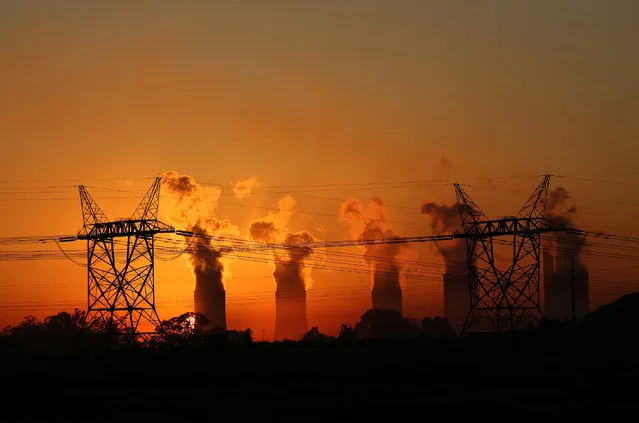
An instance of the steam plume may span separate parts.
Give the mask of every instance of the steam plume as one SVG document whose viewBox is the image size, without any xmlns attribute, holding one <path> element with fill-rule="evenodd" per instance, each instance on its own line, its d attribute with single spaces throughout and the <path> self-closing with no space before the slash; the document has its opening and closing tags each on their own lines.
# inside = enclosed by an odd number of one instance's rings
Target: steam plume
<svg viewBox="0 0 639 423">
<path fill-rule="evenodd" d="M 350 199 L 343 202 L 340 208 L 340 216 L 351 225 L 351 230 L 354 240 L 370 240 L 399 238 L 398 234 L 394 231 L 388 217 L 388 212 L 382 199 L 378 197 L 372 197 L 366 210 L 358 199 Z M 370 265 L 373 270 L 386 267 L 401 269 L 401 265 L 398 261 L 408 253 L 409 248 L 406 244 L 396 243 L 394 244 L 374 244 L 365 246 L 363 258 Z"/>
<path fill-rule="evenodd" d="M 566 189 L 560 186 L 548 192 L 547 204 L 546 209 L 550 212 L 558 212 L 570 197 L 570 195 Z"/>
<path fill-rule="evenodd" d="M 424 202 L 421 208 L 421 213 L 430 219 L 431 227 L 436 234 L 443 233 L 452 233 L 461 225 L 461 221 L 457 202 L 449 206 L 443 204 L 441 205 L 431 202 Z M 460 266 L 465 265 L 466 257 L 466 249 L 463 239 L 455 239 L 436 245 L 443 258 L 447 273 L 451 274 L 455 272 L 460 273 Z"/>
<path fill-rule="evenodd" d="M 290 196 L 285 196 L 278 202 L 279 210 L 275 213 L 271 213 L 263 219 L 253 222 L 249 228 L 249 237 L 254 240 L 269 243 L 281 243 L 288 247 L 280 250 L 273 250 L 273 263 L 274 267 L 273 276 L 276 287 L 275 297 L 276 308 L 275 339 L 299 339 L 307 330 L 306 305 L 306 290 L 311 284 L 311 269 L 305 262 L 313 250 L 303 245 L 315 240 L 311 234 L 305 231 L 293 233 L 288 231 L 288 224 L 296 201 Z"/>
<path fill-rule="evenodd" d="M 237 199 L 241 199 L 252 192 L 253 189 L 261 186 L 261 182 L 255 177 L 250 177 L 250 178 L 243 180 L 238 181 L 234 186 L 234 194 Z"/>
<path fill-rule="evenodd" d="M 278 211 L 269 213 L 267 217 L 253 222 L 249 227 L 249 236 L 252 240 L 269 243 L 281 243 L 292 247 L 315 241 L 315 237 L 307 231 L 291 233 L 288 229 L 288 224 L 296 201 L 290 196 L 286 196 L 278 201 Z M 305 261 L 313 251 L 301 246 L 297 248 L 291 248 L 279 253 L 274 251 L 273 256 L 275 269 L 273 275 L 277 290 L 298 289 L 307 289 L 312 285 L 311 268 L 305 265 Z"/>
<path fill-rule="evenodd" d="M 310 267 L 305 267 L 305 261 L 312 252 L 310 248 L 299 245 L 312 242 L 316 239 L 307 231 L 292 233 L 287 233 L 281 243 L 290 247 L 284 253 L 273 252 L 274 268 L 273 276 L 277 291 L 288 291 L 292 289 L 301 289 L 305 290 L 310 287 L 312 281 L 310 277 Z M 272 243 L 278 240 L 278 231 L 272 222 L 257 221 L 251 224 L 249 231 L 251 239 L 256 241 Z"/>
<path fill-rule="evenodd" d="M 307 289 L 311 284 L 307 285 L 307 272 L 311 270 L 305 267 L 305 259 L 313 252 L 310 248 L 302 246 L 299 244 L 314 242 L 314 237 L 308 232 L 304 231 L 296 233 L 288 233 L 285 238 L 283 243 L 291 247 L 286 255 L 275 255 L 275 270 L 273 274 L 278 290 L 287 292 L 293 290 Z"/>
<path fill-rule="evenodd" d="M 577 224 L 575 221 L 577 210 L 576 206 L 569 201 L 571 197 L 568 191 L 563 187 L 558 187 L 548 192 L 546 212 L 546 217 L 551 220 L 571 228 L 577 229 Z M 581 252 L 586 243 L 585 238 L 579 235 L 565 232 L 558 232 L 553 234 L 554 241 L 558 256 L 574 258 L 574 263 L 576 270 L 586 270 L 586 266 L 582 261 Z"/>
<path fill-rule="evenodd" d="M 218 220 L 214 213 L 221 191 L 218 187 L 204 187 L 198 184 L 196 180 L 188 175 L 181 175 L 173 171 L 167 171 L 162 176 L 162 182 L 169 192 L 171 200 L 167 205 L 168 210 L 168 220 L 175 226 L 200 235 L 219 236 L 239 236 L 239 229 L 227 220 Z M 225 328 L 225 303 L 224 282 L 230 275 L 228 268 L 228 259 L 224 256 L 231 251 L 229 247 L 213 244 L 211 238 L 195 238 L 192 242 L 186 256 L 195 280 L 195 311 L 204 314 L 214 326 Z"/>
<path fill-rule="evenodd" d="M 446 157 L 441 157 L 439 162 L 439 166 L 445 170 L 452 169 L 453 165 L 451 161 Z"/>
<path fill-rule="evenodd" d="M 407 244 L 396 243 L 394 244 L 371 244 L 363 247 L 363 259 L 372 271 L 373 299 L 373 308 L 392 308 L 402 312 L 401 287 L 405 281 L 404 275 L 405 269 L 401 260 L 411 256 L 411 251 Z M 340 205 L 340 217 L 350 224 L 352 236 L 357 240 L 372 240 L 400 238 L 393 229 L 388 217 L 388 212 L 382 199 L 378 197 L 372 197 L 367 208 L 364 208 L 358 199 L 348 199 Z M 381 293 L 376 298 L 376 292 Z M 382 305 L 376 306 L 376 302 Z"/>
</svg>

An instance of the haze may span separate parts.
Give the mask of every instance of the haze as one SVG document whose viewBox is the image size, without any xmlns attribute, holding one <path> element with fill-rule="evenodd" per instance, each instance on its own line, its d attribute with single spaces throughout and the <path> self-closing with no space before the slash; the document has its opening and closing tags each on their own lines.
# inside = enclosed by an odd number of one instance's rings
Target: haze
<svg viewBox="0 0 639 423">
<path fill-rule="evenodd" d="M 290 231 L 308 231 L 320 239 L 351 239 L 351 227 L 338 217 L 341 202 L 353 197 L 367 204 L 371 196 L 381 197 L 389 206 L 393 229 L 402 236 L 431 234 L 431 227 L 418 210 L 424 201 L 452 204 L 455 195 L 450 185 L 412 184 L 378 185 L 397 181 L 468 180 L 468 191 L 489 215 L 514 215 L 538 182 L 534 175 L 553 173 L 552 187 L 563 186 L 570 192 L 583 227 L 631 235 L 639 233 L 638 214 L 639 106 L 639 3 L 632 1 L 522 1 L 518 2 L 348 1 L 272 1 L 164 2 L 0 2 L 0 236 L 76 234 L 82 223 L 76 185 L 85 184 L 110 218 L 129 216 L 155 176 L 169 169 L 193 176 L 200 184 L 223 188 L 215 215 L 230 220 L 247 240 L 249 225 L 267 215 L 287 193 L 296 200 L 295 210 L 289 223 Z M 0 326 L 18 323 L 26 313 L 41 317 L 86 305 L 86 270 L 65 260 L 0 262 Z M 257 336 L 272 336 L 274 316 L 272 268 L 267 264 L 234 261 L 226 287 L 229 328 L 253 328 Z M 370 279 L 366 276 L 314 271 L 308 298 L 308 324 L 332 335 L 345 320 L 354 323 L 370 305 Z M 157 263 L 156 273 L 158 313 L 166 319 L 192 309 L 193 281 L 184 259 Z M 434 280 L 419 286 L 405 311 L 414 316 L 441 314 L 441 283 Z M 604 280 L 627 280 L 626 273 L 603 261 L 592 279 L 592 307 L 619 295 L 605 288 Z M 252 191 L 237 199 L 231 187 L 253 176 L 264 187 L 286 187 Z M 433 245 L 415 247 L 420 261 L 442 261 Z"/>
</svg>

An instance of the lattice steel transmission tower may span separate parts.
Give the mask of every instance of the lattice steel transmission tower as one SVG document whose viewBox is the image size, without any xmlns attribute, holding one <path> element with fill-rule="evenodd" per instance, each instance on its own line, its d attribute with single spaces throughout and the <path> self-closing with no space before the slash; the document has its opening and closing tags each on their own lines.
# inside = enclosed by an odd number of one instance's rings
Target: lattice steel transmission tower
<svg viewBox="0 0 639 423">
<path fill-rule="evenodd" d="M 79 186 L 83 221 L 83 227 L 76 238 L 87 240 L 88 296 L 88 307 L 83 327 L 98 329 L 111 334 L 126 335 L 134 339 L 141 335 L 156 333 L 156 328 L 161 325 L 155 306 L 154 279 L 154 235 L 158 233 L 173 233 L 174 228 L 158 220 L 158 212 L 161 178 L 158 177 L 137 207 L 130 219 L 110 221 L 83 186 Z"/>
<path fill-rule="evenodd" d="M 461 331 L 462 335 L 482 319 L 487 317 L 496 332 L 512 331 L 518 328 L 525 316 L 537 321 L 542 315 L 540 304 L 540 234 L 545 232 L 563 230 L 564 227 L 545 218 L 545 211 L 550 175 L 544 175 L 543 180 L 522 207 L 517 216 L 488 220 L 478 206 L 464 191 L 459 184 L 454 184 L 462 225 L 454 234 L 454 238 L 464 238 L 466 242 L 470 297 L 470 309 Z M 494 247 L 495 238 L 511 236 L 512 259 L 504 269 L 498 267 L 495 260 Z"/>
</svg>

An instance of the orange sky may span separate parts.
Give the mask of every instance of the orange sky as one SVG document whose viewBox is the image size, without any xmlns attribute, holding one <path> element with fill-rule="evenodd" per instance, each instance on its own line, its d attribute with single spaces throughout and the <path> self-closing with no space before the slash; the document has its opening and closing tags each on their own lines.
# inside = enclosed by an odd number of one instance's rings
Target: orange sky
<svg viewBox="0 0 639 423">
<path fill-rule="evenodd" d="M 265 215 L 287 191 L 297 200 L 296 210 L 291 221 L 291 230 L 308 230 L 321 239 L 349 239 L 349 224 L 338 219 L 340 199 L 379 196 L 391 205 L 390 216 L 399 235 L 429 235 L 430 229 L 418 210 L 423 200 L 451 203 L 455 198 L 451 186 L 371 189 L 360 187 L 311 187 L 315 185 L 527 175 L 546 173 L 635 184 L 638 179 L 639 127 L 636 117 L 639 82 L 637 3 L 620 1 L 613 6 L 596 1 L 475 4 L 405 0 L 400 8 L 392 1 L 312 2 L 232 2 L 163 4 L 140 2 L 85 3 L 3 2 L 0 11 L 0 237 L 76 233 L 82 225 L 76 184 L 86 184 L 110 218 L 129 216 L 154 176 L 168 169 L 194 176 L 201 183 L 225 189 L 215 215 L 232 220 L 244 238 L 250 222 Z M 26 313 L 41 317 L 86 303 L 86 270 L 64 260 L 0 262 L 0 326 L 17 323 Z M 555 177 L 552 186 L 563 185 L 573 194 L 581 223 L 600 230 L 638 235 L 639 188 Z M 309 324 L 333 334 L 343 320 L 354 323 L 370 304 L 367 276 L 317 271 L 309 295 Z M 272 269 L 267 264 L 235 262 L 227 285 L 229 326 L 273 333 Z M 537 183 L 535 178 L 484 181 L 468 179 L 468 190 L 488 215 L 513 215 Z M 158 261 L 156 271 L 158 311 L 164 319 L 190 310 L 193 284 L 184 258 L 171 262 Z M 441 287 L 431 280 L 410 302 L 409 311 L 417 316 L 441 313 Z M 228 188 L 247 177 L 256 177 L 266 186 L 294 185 L 274 193 L 254 193 L 237 200 Z M 633 268 L 619 270 L 616 262 L 596 264 L 600 274 L 632 274 Z M 433 247 L 415 246 L 421 260 L 439 261 Z M 609 300 L 612 294 L 599 287 L 597 301 Z M 124 193 L 102 188 L 133 190 Z"/>
</svg>

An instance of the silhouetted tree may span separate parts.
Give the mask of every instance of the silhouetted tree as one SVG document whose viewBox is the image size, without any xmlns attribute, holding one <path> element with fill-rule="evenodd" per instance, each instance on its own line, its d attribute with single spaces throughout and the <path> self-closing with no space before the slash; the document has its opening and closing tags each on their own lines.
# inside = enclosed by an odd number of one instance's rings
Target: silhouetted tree
<svg viewBox="0 0 639 423">
<path fill-rule="evenodd" d="M 42 323 L 38 322 L 36 317 L 32 315 L 29 315 L 24 317 L 23 321 L 18 324 L 14 326 L 10 326 L 6 327 L 3 331 L 6 336 L 17 337 L 31 337 L 36 336 L 41 334 L 43 329 Z"/>
<path fill-rule="evenodd" d="M 28 314 L 21 322 L 14 326 L 8 326 L 3 330 L 7 336 L 19 336 L 32 335 L 38 333 L 42 330 L 42 324 L 38 323 L 38 319 L 34 316 Z"/>
<path fill-rule="evenodd" d="M 363 314 L 359 323 L 356 324 L 355 331 L 358 338 L 378 338 L 382 339 L 397 338 L 413 338 L 419 336 L 419 327 L 411 323 L 401 315 L 398 311 L 390 309 L 370 309 Z"/>
<path fill-rule="evenodd" d="M 320 333 L 318 327 L 312 327 L 307 333 L 303 335 L 302 340 L 305 341 L 320 342 L 327 341 L 331 339 L 332 338 L 324 334 Z"/>
<path fill-rule="evenodd" d="M 210 322 L 202 313 L 188 312 L 183 314 L 161 322 L 161 326 L 156 327 L 156 332 L 163 332 L 165 336 L 165 340 L 169 343 L 174 344 L 182 343 L 197 335 L 201 335 L 205 326 Z"/>
<path fill-rule="evenodd" d="M 68 338 L 77 336 L 81 330 L 82 321 L 87 313 L 76 308 L 73 313 L 61 312 L 55 315 L 45 318 L 43 325 L 43 329 L 51 336 L 58 337 L 64 337 Z"/>
<path fill-rule="evenodd" d="M 43 327 L 42 323 L 38 322 L 35 316 L 28 315 L 18 324 L 14 326 L 8 326 L 2 331 L 5 338 L 5 344 L 20 351 L 42 351 L 43 346 L 46 346 L 46 342 L 44 342 Z"/>
<path fill-rule="evenodd" d="M 356 335 L 355 331 L 351 325 L 346 323 L 344 323 L 340 326 L 340 330 L 338 335 L 338 339 L 341 340 L 347 341 L 348 340 L 354 340 L 356 339 Z"/>
<path fill-rule="evenodd" d="M 76 309 L 80 316 L 79 325 L 85 325 L 82 329 L 81 333 L 100 334 L 108 334 L 115 335 L 130 332 L 130 330 L 125 324 L 120 322 L 116 320 L 109 322 L 108 320 L 98 319 L 92 321 L 84 322 L 86 316 L 86 312 L 82 311 Z"/>
<path fill-rule="evenodd" d="M 74 346 L 74 342 L 77 338 L 81 330 L 81 324 L 85 313 L 79 309 L 75 309 L 73 313 L 65 312 L 61 312 L 55 315 L 46 317 L 43 322 L 38 322 L 34 316 L 26 316 L 23 321 L 16 325 L 7 327 L 3 331 L 3 335 L 7 338 L 6 342 L 10 343 L 16 347 L 23 350 L 31 350 L 41 352 L 61 352 Z"/>
<path fill-rule="evenodd" d="M 229 342 L 237 344 L 245 344 L 252 343 L 252 339 L 253 333 L 252 329 L 248 328 L 245 330 L 231 330 L 227 331 L 227 334 Z"/>
<path fill-rule="evenodd" d="M 433 318 L 427 317 L 423 318 L 422 325 L 420 331 L 420 336 L 427 338 L 454 338 L 456 335 L 455 331 L 450 324 L 447 318 L 437 316 Z"/>
</svg>

